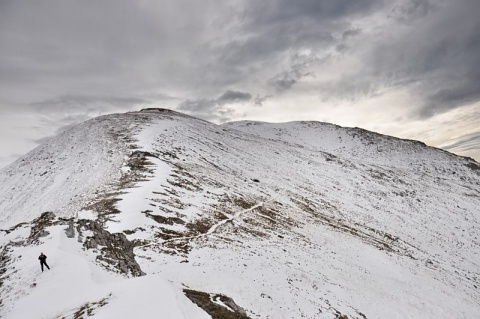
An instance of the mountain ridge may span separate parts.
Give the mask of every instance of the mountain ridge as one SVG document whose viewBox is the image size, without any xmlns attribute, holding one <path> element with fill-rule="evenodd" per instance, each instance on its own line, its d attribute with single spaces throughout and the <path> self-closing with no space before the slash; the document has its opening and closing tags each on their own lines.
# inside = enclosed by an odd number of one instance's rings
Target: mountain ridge
<svg viewBox="0 0 480 319">
<path fill-rule="evenodd" d="M 379 318 L 383 316 L 402 318 L 473 318 L 478 310 L 479 261 L 478 217 L 480 173 L 474 161 L 416 143 L 335 126 L 295 122 L 280 124 L 241 122 L 217 125 L 169 110 L 149 109 L 139 112 L 109 115 L 91 120 L 61 134 L 1 171 L 0 229 L 6 235 L 0 243 L 8 261 L 3 267 L 7 275 L 1 278 L 11 291 L 0 288 L 0 297 L 13 302 L 0 308 L 8 318 L 14 318 L 23 299 L 10 292 L 21 291 L 35 300 L 42 300 L 30 287 L 20 284 L 29 274 L 14 275 L 13 264 L 34 247 L 48 247 L 54 240 L 70 247 L 72 240 L 79 243 L 75 251 L 90 266 L 125 278 L 139 276 L 160 276 L 195 291 L 222 295 L 232 298 L 251 318 Z M 377 150 L 378 145 L 400 150 L 389 153 Z M 17 198 L 19 189 L 29 194 Z M 31 222 L 47 211 L 51 212 L 35 222 Z M 108 303 L 97 311 L 107 311 Z"/>
</svg>

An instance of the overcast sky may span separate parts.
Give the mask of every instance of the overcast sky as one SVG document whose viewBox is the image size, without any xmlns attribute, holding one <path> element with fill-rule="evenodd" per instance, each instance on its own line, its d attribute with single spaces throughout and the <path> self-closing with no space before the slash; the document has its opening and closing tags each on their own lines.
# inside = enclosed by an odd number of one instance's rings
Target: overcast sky
<svg viewBox="0 0 480 319">
<path fill-rule="evenodd" d="M 0 168 L 11 162 L 57 132 L 97 115 L 135 110 L 145 107 L 168 107 L 217 123 L 244 119 L 277 122 L 297 120 L 318 120 L 346 126 L 356 126 L 389 135 L 417 140 L 480 160 L 480 0 L 425 1 L 421 0 L 279 0 L 252 1 L 246 0 L 159 1 L 149 0 L 76 0 L 0 0 Z"/>
</svg>

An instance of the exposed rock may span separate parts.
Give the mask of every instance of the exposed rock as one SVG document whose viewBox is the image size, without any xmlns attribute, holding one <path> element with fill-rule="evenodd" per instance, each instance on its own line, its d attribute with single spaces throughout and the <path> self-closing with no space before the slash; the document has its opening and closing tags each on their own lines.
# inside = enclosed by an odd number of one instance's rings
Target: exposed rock
<svg viewBox="0 0 480 319">
<path fill-rule="evenodd" d="M 10 249 L 8 244 L 0 251 L 0 296 L 2 296 L 5 289 L 3 286 L 5 281 L 5 280 L 9 277 L 4 275 L 7 271 L 7 266 L 11 259 L 8 253 L 9 253 Z M 3 306 L 3 302 L 1 298 L 0 301 L 0 310 Z"/>
<path fill-rule="evenodd" d="M 49 232 L 45 230 L 48 227 L 54 225 L 55 214 L 52 212 L 45 212 L 41 214 L 42 215 L 31 222 L 32 226 L 31 230 L 30 235 L 27 241 L 30 244 L 34 243 L 38 243 L 38 239 L 49 235 Z"/>
<path fill-rule="evenodd" d="M 74 238 L 75 235 L 74 224 L 73 220 L 69 220 L 71 221 L 68 221 L 68 227 L 69 228 L 65 229 L 66 236 L 69 238 Z"/>
<path fill-rule="evenodd" d="M 196 304 L 206 312 L 214 319 L 251 319 L 247 315 L 244 309 L 239 306 L 234 302 L 232 298 L 221 294 L 211 294 L 204 292 L 187 289 L 183 289 L 184 293 L 190 300 Z M 222 303 L 226 306 L 221 306 Z"/>
<path fill-rule="evenodd" d="M 82 230 L 88 230 L 93 232 L 93 235 L 85 238 L 84 245 L 87 249 L 98 249 L 101 251 L 101 255 L 97 256 L 97 260 L 102 261 L 112 266 L 122 273 L 134 276 L 141 276 L 145 275 L 136 261 L 133 251 L 135 244 L 127 239 L 124 233 L 111 233 L 104 229 L 101 223 L 95 221 L 82 219 L 78 221 L 77 231 L 81 234 Z"/>
</svg>

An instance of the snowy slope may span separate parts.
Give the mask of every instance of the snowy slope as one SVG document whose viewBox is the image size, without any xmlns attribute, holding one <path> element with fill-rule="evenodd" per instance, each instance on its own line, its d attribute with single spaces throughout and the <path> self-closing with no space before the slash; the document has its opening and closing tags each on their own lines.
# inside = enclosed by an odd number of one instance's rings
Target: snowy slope
<svg viewBox="0 0 480 319">
<path fill-rule="evenodd" d="M 48 141 L 2 170 L 0 174 L 0 211 L 5 213 L 0 214 L 0 223 L 5 229 L 22 221 L 29 220 L 39 216 L 41 212 L 52 211 L 66 217 L 73 216 L 84 206 L 95 198 L 98 193 L 107 191 L 109 185 L 118 181 L 121 175 L 120 169 L 127 155 L 126 144 L 131 138 L 136 125 L 143 120 L 139 117 L 132 118 L 114 115 L 94 119 L 79 125 Z"/>
<path fill-rule="evenodd" d="M 45 242 L 38 245 L 23 247 L 15 247 L 10 254 L 13 265 L 6 273 L 9 278 L 6 291 L 3 301 L 5 308 L 13 308 L 11 312 L 7 312 L 7 318 L 81 318 L 90 312 L 96 318 L 157 318 L 159 313 L 168 318 L 211 318 L 202 311 L 181 294 L 181 289 L 159 276 L 140 277 L 128 279 L 106 271 L 93 263 L 91 254 L 83 249 L 81 244 L 74 240 L 67 238 L 63 231 L 63 227 L 55 226 L 50 228 L 51 234 L 44 239 Z M 50 252 L 47 259 L 51 269 L 40 274 L 37 263 L 33 263 L 28 257 L 34 258 L 41 251 Z"/>
<path fill-rule="evenodd" d="M 253 122 L 236 122 L 219 126 L 167 110 L 147 110 L 140 112 L 111 115 L 88 121 L 54 138 L 0 172 L 0 231 L 5 234 L 0 241 L 3 258 L 0 264 L 0 316 L 10 318 L 72 318 L 84 307 L 90 307 L 93 318 L 122 317 L 124 304 L 139 303 L 143 312 L 138 318 L 209 318 L 207 314 L 188 300 L 181 290 L 186 288 L 211 294 L 210 301 L 230 311 L 234 309 L 213 295 L 220 294 L 230 297 L 252 318 L 476 318 L 480 308 L 480 241 L 478 237 L 480 197 L 480 167 L 478 163 L 413 141 L 406 141 L 357 129 L 348 129 L 324 123 L 300 122 L 276 124 Z M 41 275 L 35 258 L 42 250 L 48 255 L 53 269 Z M 61 302 L 46 309 L 39 307 L 49 300 L 49 291 L 56 291 Z M 139 298 L 132 290 L 147 298 L 156 293 L 171 308 Z"/>
<path fill-rule="evenodd" d="M 400 139 L 357 128 L 346 128 L 324 122 L 304 122 L 272 123 L 245 121 L 225 123 L 223 126 L 274 140 L 280 140 L 284 142 L 317 151 L 321 151 L 345 158 L 349 158 L 375 164 L 390 165 L 396 168 L 403 166 L 419 169 L 427 163 L 426 170 L 434 164 L 446 163 L 448 168 L 450 161 L 457 162 L 453 160 L 456 156 L 443 150 L 427 146 L 423 143 L 418 141 Z"/>
</svg>

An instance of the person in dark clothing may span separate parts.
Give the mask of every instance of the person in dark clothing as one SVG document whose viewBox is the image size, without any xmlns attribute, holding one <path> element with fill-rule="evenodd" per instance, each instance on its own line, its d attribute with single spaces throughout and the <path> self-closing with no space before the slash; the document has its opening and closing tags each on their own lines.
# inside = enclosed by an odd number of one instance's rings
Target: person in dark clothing
<svg viewBox="0 0 480 319">
<path fill-rule="evenodd" d="M 43 254 L 43 251 L 38 258 L 40 261 L 41 269 L 43 273 L 44 269 L 44 264 L 50 271 L 50 268 L 46 262 L 47 256 Z"/>
</svg>

